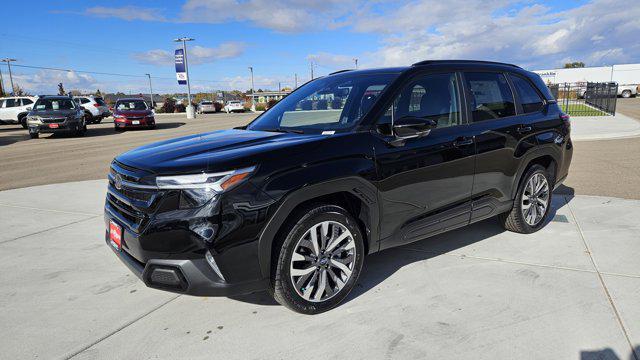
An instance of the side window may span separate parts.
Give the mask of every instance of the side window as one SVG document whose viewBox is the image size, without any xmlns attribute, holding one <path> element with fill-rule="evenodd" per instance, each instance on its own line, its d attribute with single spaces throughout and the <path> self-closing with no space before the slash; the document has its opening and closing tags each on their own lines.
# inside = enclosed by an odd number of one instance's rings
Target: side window
<svg viewBox="0 0 640 360">
<path fill-rule="evenodd" d="M 522 106 L 524 113 L 529 113 L 536 112 L 542 109 L 543 105 L 543 100 L 530 82 L 522 77 L 517 75 L 512 74 L 510 76 L 516 91 L 518 93 Z"/>
<path fill-rule="evenodd" d="M 81 98 L 81 104 L 86 104 L 90 102 L 90 100 L 86 98 Z"/>
<path fill-rule="evenodd" d="M 23 106 L 33 104 L 33 101 L 31 99 L 23 98 L 22 100 L 22 104 Z"/>
<path fill-rule="evenodd" d="M 500 73 L 479 72 L 477 73 L 465 73 L 465 77 L 467 85 L 471 92 L 471 96 L 470 103 L 474 122 L 489 120 L 507 117 L 515 115 L 515 107 L 513 95 L 504 75 Z"/>
<path fill-rule="evenodd" d="M 431 74 L 422 76 L 406 85 L 396 97 L 392 104 L 386 112 L 378 122 L 379 128 L 382 133 L 391 134 L 391 131 L 393 119 L 397 119 L 408 116 L 432 120 L 436 122 L 438 128 L 453 126 L 461 124 L 461 118 L 458 93 L 459 87 L 454 73 L 444 73 L 440 74 Z"/>
<path fill-rule="evenodd" d="M 8 108 L 14 107 L 17 106 L 16 103 L 20 104 L 19 103 L 19 99 L 17 102 L 16 99 L 6 99 L 5 107 Z"/>
</svg>

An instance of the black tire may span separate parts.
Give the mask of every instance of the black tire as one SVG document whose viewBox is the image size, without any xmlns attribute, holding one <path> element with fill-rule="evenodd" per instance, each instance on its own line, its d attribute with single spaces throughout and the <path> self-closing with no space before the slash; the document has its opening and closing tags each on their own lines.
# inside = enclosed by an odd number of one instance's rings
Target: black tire
<svg viewBox="0 0 640 360">
<path fill-rule="evenodd" d="M 87 124 L 85 119 L 82 119 L 77 128 L 75 132 L 75 136 L 80 137 L 84 136 L 86 134 L 87 128 Z"/>
<path fill-rule="evenodd" d="M 554 179 L 549 174 L 546 168 L 538 164 L 534 164 L 526 171 L 521 180 L 519 185 L 512 209 L 508 212 L 502 214 L 498 216 L 499 222 L 503 225 L 505 229 L 513 232 L 527 234 L 536 232 L 546 224 L 552 204 L 552 199 Z M 522 200 L 525 195 L 525 187 L 531 178 L 539 174 L 544 176 L 548 186 L 547 205 L 543 215 L 540 220 L 532 225 L 527 222 L 523 214 L 523 202 Z"/>
<path fill-rule="evenodd" d="M 27 122 L 27 116 L 25 115 L 22 116 L 18 118 L 20 119 L 18 119 L 21 126 L 25 129 L 29 128 L 28 127 Z"/>
<path fill-rule="evenodd" d="M 90 124 L 93 123 L 94 119 L 92 115 L 89 111 L 85 111 L 85 119 L 86 123 Z"/>
<path fill-rule="evenodd" d="M 292 215 L 293 220 L 286 224 L 282 232 L 282 238 L 278 239 L 273 255 L 274 265 L 272 270 L 270 291 L 277 302 L 290 309 L 297 312 L 310 315 L 321 313 L 338 305 L 349 293 L 356 283 L 362 268 L 364 257 L 364 240 L 356 220 L 343 208 L 333 205 L 318 205 L 307 207 Z M 326 221 L 337 223 L 347 229 L 352 234 L 355 258 L 351 264 L 352 268 L 351 273 L 340 289 L 334 281 L 334 287 L 339 289 L 325 300 L 315 302 L 304 299 L 297 291 L 291 277 L 291 265 L 292 257 L 300 239 L 311 229 L 316 225 Z M 325 275 L 327 286 L 331 286 L 329 275 Z M 310 269 L 316 265 L 310 265 Z"/>
<path fill-rule="evenodd" d="M 93 123 L 96 124 L 100 124 L 103 118 L 102 117 L 98 117 L 100 118 L 95 119 Z"/>
<path fill-rule="evenodd" d="M 632 94 L 630 90 L 623 90 L 621 94 L 622 98 L 630 98 Z"/>
<path fill-rule="evenodd" d="M 124 128 L 119 127 L 116 125 L 114 125 L 114 130 L 117 132 L 123 132 L 124 130 Z"/>
<path fill-rule="evenodd" d="M 29 135 L 31 139 L 38 139 L 39 137 L 39 133 L 35 132 L 30 132 Z"/>
</svg>

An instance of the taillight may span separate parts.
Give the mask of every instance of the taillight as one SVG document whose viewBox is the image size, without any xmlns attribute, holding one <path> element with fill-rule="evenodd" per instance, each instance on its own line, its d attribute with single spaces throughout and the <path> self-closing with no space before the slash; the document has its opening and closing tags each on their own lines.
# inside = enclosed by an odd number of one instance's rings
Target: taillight
<svg viewBox="0 0 640 360">
<path fill-rule="evenodd" d="M 568 130 L 572 129 L 571 128 L 571 124 L 570 117 L 569 115 L 565 113 L 561 113 L 560 115 L 560 119 L 564 121 L 566 124 Z"/>
<path fill-rule="evenodd" d="M 101 106 L 97 103 L 92 104 L 97 108 Z"/>
</svg>

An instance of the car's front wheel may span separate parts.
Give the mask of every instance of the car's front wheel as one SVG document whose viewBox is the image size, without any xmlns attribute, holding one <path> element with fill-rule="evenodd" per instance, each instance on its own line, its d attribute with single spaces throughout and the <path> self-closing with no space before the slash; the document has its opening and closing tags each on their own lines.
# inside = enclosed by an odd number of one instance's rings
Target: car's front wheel
<svg viewBox="0 0 640 360">
<path fill-rule="evenodd" d="M 328 310 L 339 304 L 348 294 L 354 286 L 361 271 L 364 258 L 364 241 L 359 227 L 355 219 L 343 208 L 332 205 L 319 205 L 307 209 L 297 214 L 298 220 L 284 229 L 284 238 L 280 247 L 273 273 L 271 290 L 277 302 L 295 311 L 306 314 L 317 314 Z"/>
<path fill-rule="evenodd" d="M 633 93 L 629 90 L 624 90 L 623 92 L 622 90 L 621 96 L 624 98 L 630 98 L 632 94 Z"/>
<path fill-rule="evenodd" d="M 553 186 L 553 181 L 547 170 L 543 166 L 535 164 L 528 169 L 519 185 L 518 192 L 511 211 L 503 214 L 499 218 L 506 229 L 514 232 L 523 233 L 532 233 L 538 230 L 544 225 L 550 211 Z"/>
</svg>

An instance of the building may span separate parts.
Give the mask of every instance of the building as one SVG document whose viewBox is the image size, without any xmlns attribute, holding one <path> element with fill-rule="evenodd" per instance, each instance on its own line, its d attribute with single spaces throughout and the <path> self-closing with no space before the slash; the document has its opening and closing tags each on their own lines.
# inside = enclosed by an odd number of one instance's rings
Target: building
<svg viewBox="0 0 640 360">
<path fill-rule="evenodd" d="M 261 92 L 257 92 L 253 94 L 246 95 L 251 98 L 254 103 L 267 103 L 271 100 L 275 100 L 278 101 L 288 95 L 292 91 L 265 91 Z"/>
<path fill-rule="evenodd" d="M 636 85 L 640 84 L 640 64 L 621 64 L 617 65 L 595 67 L 573 68 L 566 68 L 546 70 L 534 70 L 534 72 L 540 75 L 545 82 L 553 84 L 562 83 L 599 82 L 615 82 L 619 85 Z"/>
</svg>

